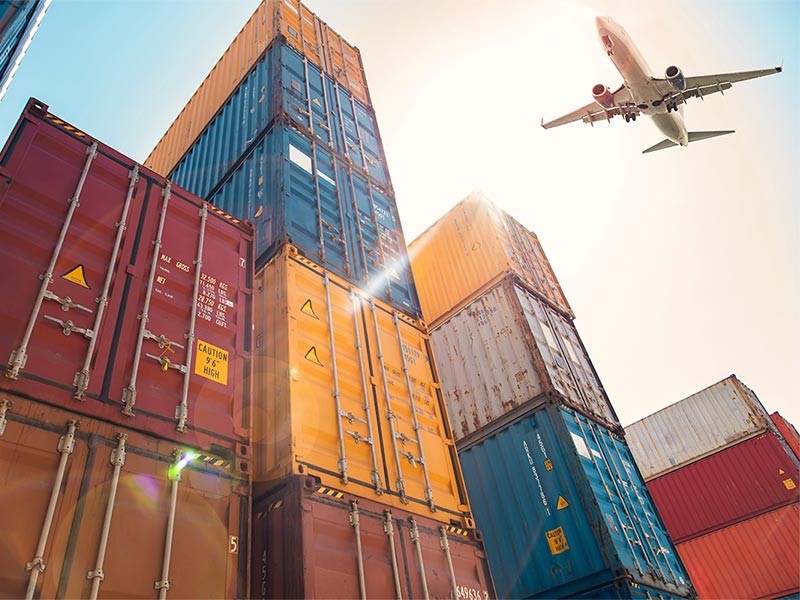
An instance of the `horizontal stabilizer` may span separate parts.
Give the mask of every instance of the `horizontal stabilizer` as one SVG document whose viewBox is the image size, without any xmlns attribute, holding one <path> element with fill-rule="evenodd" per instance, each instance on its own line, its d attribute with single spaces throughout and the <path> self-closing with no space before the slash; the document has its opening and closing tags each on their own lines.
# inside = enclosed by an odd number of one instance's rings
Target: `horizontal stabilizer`
<svg viewBox="0 0 800 600">
<path fill-rule="evenodd" d="M 707 139 L 720 136 L 734 133 L 734 130 L 724 130 L 720 131 L 711 131 L 689 132 L 688 135 L 688 142 L 690 143 Z M 643 151 L 643 153 L 647 153 L 679 145 L 669 139 L 665 139 L 657 144 Z"/>
</svg>

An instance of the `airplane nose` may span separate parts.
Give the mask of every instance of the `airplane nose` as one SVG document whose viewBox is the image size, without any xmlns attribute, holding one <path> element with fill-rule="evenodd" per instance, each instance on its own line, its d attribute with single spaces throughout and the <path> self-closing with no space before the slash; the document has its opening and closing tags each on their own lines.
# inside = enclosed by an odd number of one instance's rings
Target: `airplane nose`
<svg viewBox="0 0 800 600">
<path fill-rule="evenodd" d="M 607 22 L 607 18 L 603 16 L 597 16 L 595 19 L 596 26 L 598 29 L 606 27 Z"/>
</svg>

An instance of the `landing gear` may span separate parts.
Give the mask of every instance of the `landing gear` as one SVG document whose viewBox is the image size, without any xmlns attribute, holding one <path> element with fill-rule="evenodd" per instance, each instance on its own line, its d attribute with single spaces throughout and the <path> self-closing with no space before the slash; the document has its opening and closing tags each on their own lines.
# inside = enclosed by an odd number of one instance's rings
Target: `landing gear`
<svg viewBox="0 0 800 600">
<path fill-rule="evenodd" d="M 634 113 L 625 113 L 624 116 L 625 122 L 635 121 L 637 115 Z"/>
<path fill-rule="evenodd" d="M 677 111 L 677 105 L 673 102 L 670 102 L 666 103 L 666 109 L 668 113 L 672 111 Z"/>
</svg>

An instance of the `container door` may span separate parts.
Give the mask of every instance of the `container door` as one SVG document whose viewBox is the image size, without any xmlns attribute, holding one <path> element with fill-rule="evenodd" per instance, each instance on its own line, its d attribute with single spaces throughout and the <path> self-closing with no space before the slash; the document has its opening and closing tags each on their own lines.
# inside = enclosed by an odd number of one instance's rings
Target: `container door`
<svg viewBox="0 0 800 600">
<path fill-rule="evenodd" d="M 94 351 L 102 341 L 109 343 L 123 290 L 116 272 L 117 264 L 126 265 L 134 240 L 145 188 L 137 183 L 130 170 L 96 151 L 96 146 L 74 138 L 45 123 L 24 120 L 17 142 L 9 148 L 3 168 L 10 179 L 0 198 L 0 251 L 6 283 L 13 283 L 0 310 L 0 361 L 6 371 L 2 386 L 66 405 L 80 405 L 77 399 L 100 395 L 108 355 Z M 40 385 L 46 381 L 62 389 L 49 392 Z M 127 228 L 118 235 L 120 222 Z"/>
</svg>

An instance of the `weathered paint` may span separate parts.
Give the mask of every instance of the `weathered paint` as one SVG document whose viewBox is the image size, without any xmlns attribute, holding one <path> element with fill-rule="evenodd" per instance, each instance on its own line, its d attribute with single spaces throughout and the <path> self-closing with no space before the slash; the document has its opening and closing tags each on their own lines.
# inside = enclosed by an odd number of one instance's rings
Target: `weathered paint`
<svg viewBox="0 0 800 600">
<path fill-rule="evenodd" d="M 486 435 L 488 428 L 502 426 L 521 412 L 533 409 L 555 394 L 567 404 L 594 417 L 611 427 L 618 426 L 618 420 L 572 322 L 524 287 L 513 277 L 508 277 L 431 331 L 431 341 L 454 434 L 459 443 L 468 443 L 468 439 Z"/>
<path fill-rule="evenodd" d="M 794 425 L 788 421 L 778 412 L 774 412 L 769 416 L 791 449 L 797 459 L 800 460 L 800 435 Z"/>
<path fill-rule="evenodd" d="M 325 485 L 448 523 L 452 520 L 468 524 L 471 520 L 456 452 L 435 373 L 429 357 L 428 337 L 422 325 L 302 257 L 291 247 L 287 247 L 255 276 L 254 422 L 254 484 L 259 492 L 274 488 L 288 474 L 312 474 Z"/>
<path fill-rule="evenodd" d="M 585 594 L 625 577 L 633 584 L 660 589 L 668 595 L 688 597 L 693 591 L 624 440 L 594 422 L 570 410 L 553 404 L 518 419 L 506 428 L 460 451 L 460 458 L 477 526 L 484 534 L 486 548 L 499 597 L 528 598 L 562 598 Z"/>
<path fill-rule="evenodd" d="M 261 56 L 274 38 L 279 37 L 351 93 L 364 105 L 371 105 L 359 49 L 349 44 L 298 0 L 264 0 L 215 65 L 144 163 L 161 175 L 168 175 Z"/>
<path fill-rule="evenodd" d="M 537 295 L 559 311 L 571 318 L 572 312 L 562 289 L 536 235 L 480 194 L 474 193 L 460 202 L 410 244 L 409 251 L 425 318 L 433 328 L 484 293 L 501 279 L 510 274 L 517 276 Z"/>
<path fill-rule="evenodd" d="M 673 540 L 678 543 L 800 500 L 800 465 L 776 435 L 767 432 L 729 447 L 648 482 L 648 488 Z"/>
<path fill-rule="evenodd" d="M 777 431 L 766 410 L 753 392 L 733 375 L 626 427 L 625 433 L 632 452 L 643 475 L 647 481 L 751 437 L 767 431 Z"/>
<path fill-rule="evenodd" d="M 89 152 L 95 140 L 54 115 L 41 103 L 32 99 L 0 157 L 0 256 L 4 280 L 15 287 L 0 307 L 0 388 L 95 417 L 203 448 L 214 444 L 232 450 L 249 443 L 252 258 L 252 229 L 175 186 L 169 187 L 165 180 L 100 142 L 93 159 Z M 35 308 L 61 233 L 65 234 L 40 311 Z M 152 289 L 137 370 L 133 369 L 150 280 Z M 19 357 L 29 322 L 34 326 L 15 380 L 12 355 Z M 85 374 L 89 384 L 77 400 L 78 380 L 90 350 L 90 340 L 95 343 Z M 86 176 L 76 205 L 65 200 L 75 197 L 86 165 Z M 185 430 L 181 431 L 178 412 L 185 397 Z M 123 227 L 116 260 L 111 264 L 119 227 Z M 110 280 L 106 301 L 101 299 L 107 276 Z M 101 302 L 105 310 L 98 325 L 96 321 Z M 122 413 L 127 398 L 132 414 Z M 193 327 L 195 338 L 186 340 Z M 127 215 L 123 214 L 130 193 Z"/>
<path fill-rule="evenodd" d="M 276 491 L 255 501 L 253 519 L 252 598 L 397 598 L 391 552 L 387 531 L 393 535 L 401 597 L 408 598 L 423 598 L 423 577 L 430 598 L 453 598 L 452 590 L 454 585 L 461 599 L 486 600 L 495 596 L 484 551 L 477 531 L 452 526 L 371 500 L 323 487 L 312 477 L 294 476 L 286 479 Z M 358 573 L 358 543 L 361 547 L 365 587 L 361 597 Z M 424 568 L 419 564 L 413 539 L 413 520 L 416 524 Z M 455 581 L 451 581 L 447 555 L 443 549 L 442 535 L 446 535 Z M 354 502 L 357 509 L 358 532 L 355 527 Z M 387 515 L 392 519 L 387 526 Z"/>
<path fill-rule="evenodd" d="M 258 269 L 280 251 L 284 243 L 290 243 L 311 260 L 338 275 L 369 291 L 374 296 L 416 319 L 420 316 L 419 304 L 395 199 L 327 149 L 295 128 L 280 124 L 271 128 L 209 199 L 214 205 L 240 218 L 254 221 L 256 229 L 256 263 Z"/>
<path fill-rule="evenodd" d="M 7 400 L 6 425 L 0 439 L 0 529 L 4 537 L 0 547 L 0 598 L 24 598 L 30 572 L 25 565 L 34 559 L 61 455 L 58 448 L 71 420 L 78 420 L 73 451 L 68 456 L 62 485 L 58 492 L 54 515 L 43 554 L 44 571 L 39 574 L 35 598 L 88 598 L 92 581 L 86 574 L 96 569 L 102 527 L 110 494 L 114 455 L 121 434 L 127 436 L 110 526 L 99 592 L 101 598 L 155 598 L 154 582 L 161 580 L 172 484 L 170 469 L 178 456 L 195 453 L 180 473 L 169 575 L 169 598 L 248 598 L 248 548 L 250 499 L 247 464 L 232 456 L 206 454 L 202 450 L 73 413 L 0 391 L 0 408 Z"/>
<path fill-rule="evenodd" d="M 797 574 L 800 563 L 800 503 L 790 505 L 696 538 L 677 545 L 678 551 L 696 587 L 700 598 L 717 599 L 769 599 L 786 597 L 800 592 L 800 579 Z"/>
</svg>

